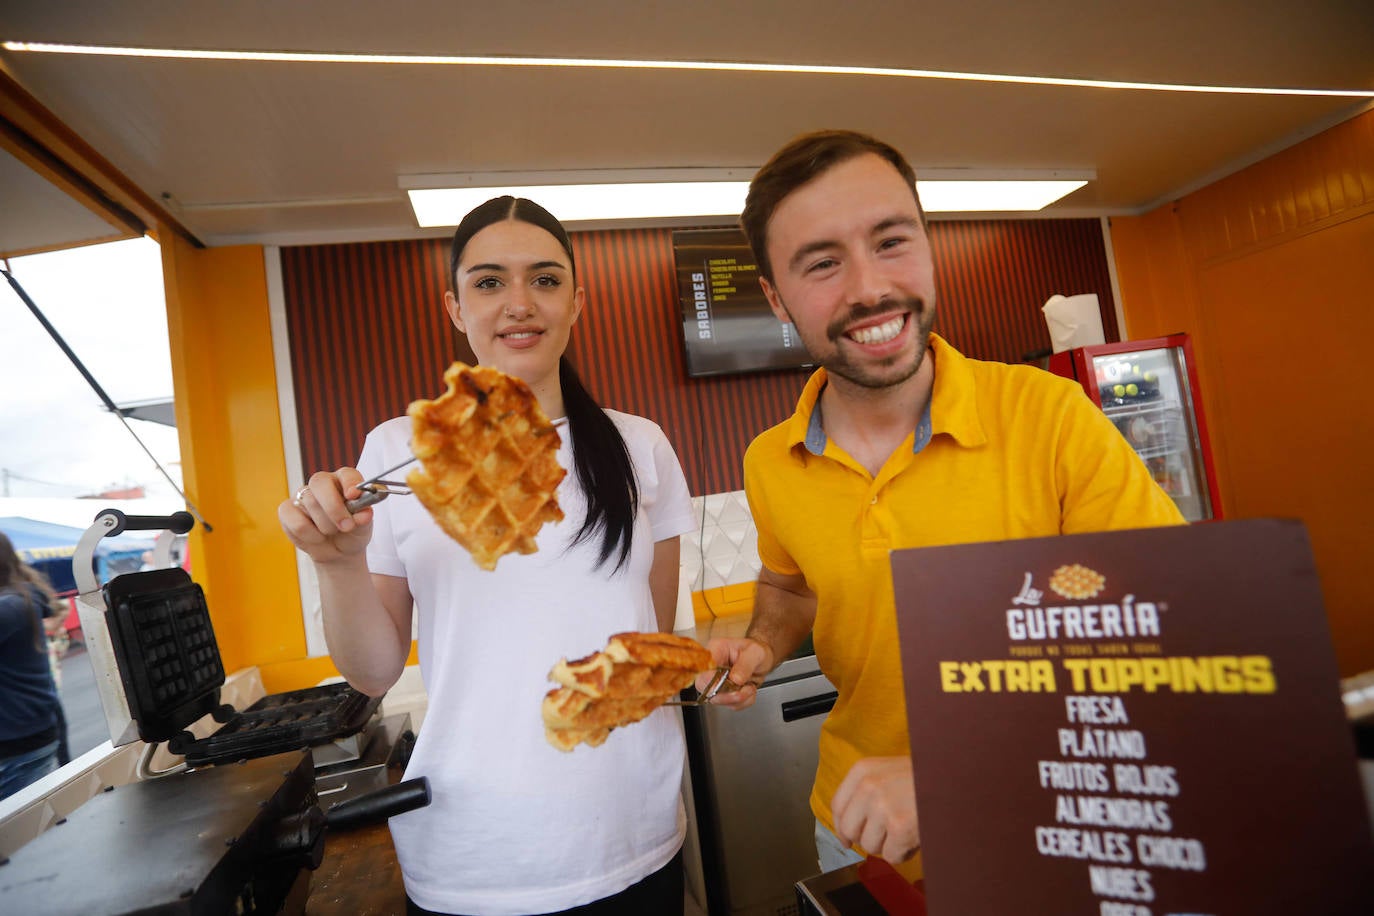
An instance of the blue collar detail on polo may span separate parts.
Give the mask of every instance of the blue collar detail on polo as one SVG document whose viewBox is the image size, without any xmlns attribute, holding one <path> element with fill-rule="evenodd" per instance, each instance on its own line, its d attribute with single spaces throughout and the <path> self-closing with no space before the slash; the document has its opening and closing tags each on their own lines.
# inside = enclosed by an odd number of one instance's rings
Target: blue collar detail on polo
<svg viewBox="0 0 1374 916">
<path fill-rule="evenodd" d="M 806 449 L 813 455 L 820 456 L 824 453 L 828 440 L 823 427 L 822 406 L 818 398 L 811 413 L 804 442 Z M 928 400 L 916 428 L 913 443 L 913 454 L 919 452 L 928 445 L 932 437 L 932 425 L 930 404 Z"/>
</svg>

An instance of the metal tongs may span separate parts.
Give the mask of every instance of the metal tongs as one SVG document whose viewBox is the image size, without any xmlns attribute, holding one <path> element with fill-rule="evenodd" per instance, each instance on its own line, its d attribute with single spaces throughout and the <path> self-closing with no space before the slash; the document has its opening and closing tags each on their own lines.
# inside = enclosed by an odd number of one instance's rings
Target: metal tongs
<svg viewBox="0 0 1374 916">
<path fill-rule="evenodd" d="M 381 472 L 373 478 L 358 484 L 356 488 L 362 492 L 361 496 L 345 503 L 345 507 L 352 514 L 377 503 L 392 495 L 410 495 L 412 491 L 405 482 L 385 480 L 386 476 L 418 460 L 413 456 L 398 464 Z"/>
<path fill-rule="evenodd" d="M 728 679 L 729 667 L 718 667 L 707 685 L 694 699 L 684 700 L 670 700 L 662 704 L 667 706 L 698 707 L 708 705 L 713 697 L 720 693 L 730 693 L 738 690 L 739 686 Z"/>
</svg>

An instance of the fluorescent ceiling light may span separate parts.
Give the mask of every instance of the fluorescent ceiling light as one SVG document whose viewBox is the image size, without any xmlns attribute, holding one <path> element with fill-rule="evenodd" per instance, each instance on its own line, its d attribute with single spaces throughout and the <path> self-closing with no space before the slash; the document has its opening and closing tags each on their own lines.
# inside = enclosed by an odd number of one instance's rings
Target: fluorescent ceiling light
<svg viewBox="0 0 1374 916">
<path fill-rule="evenodd" d="M 766 63 L 742 61 L 652 60 L 458 55 L 418 55 L 158 48 L 5 41 L 1 46 L 7 51 L 85 55 L 165 58 L 192 60 L 260 61 L 319 63 L 440 65 L 520 67 L 611 68 L 815 74 L 933 79 L 1089 88 L 1256 95 L 1319 96 L 1374 98 L 1374 90 L 1364 89 L 1223 86 L 1088 79 L 899 68 Z"/>
<path fill-rule="evenodd" d="M 490 198 L 507 195 L 532 199 L 564 222 L 739 215 L 749 186 L 747 182 L 660 182 L 654 183 L 593 184 L 415 189 L 407 191 L 420 228 L 455 226 L 467 212 Z"/>
<path fill-rule="evenodd" d="M 748 180 L 674 180 L 677 174 L 693 170 L 660 170 L 661 180 L 588 181 L 586 172 L 576 184 L 558 180 L 547 173 L 525 173 L 526 181 L 497 180 L 495 176 L 412 176 L 401 179 L 421 229 L 455 226 L 464 214 L 490 198 L 505 195 L 534 199 L 564 222 L 739 216 L 748 190 Z M 942 178 L 918 181 L 918 192 L 925 212 L 1010 212 L 1039 210 L 1086 184 L 1092 176 L 1055 172 L 1053 180 L 1019 179 L 946 180 Z M 598 177 L 609 178 L 615 173 L 597 172 Z M 452 185 L 447 187 L 423 187 L 437 184 Z M 962 170 L 943 170 L 955 174 Z"/>
<path fill-rule="evenodd" d="M 958 180 L 917 180 L 918 191 L 922 206 L 926 212 L 989 212 L 1038 211 L 1087 184 L 1087 180 L 994 180 L 980 181 Z"/>
</svg>

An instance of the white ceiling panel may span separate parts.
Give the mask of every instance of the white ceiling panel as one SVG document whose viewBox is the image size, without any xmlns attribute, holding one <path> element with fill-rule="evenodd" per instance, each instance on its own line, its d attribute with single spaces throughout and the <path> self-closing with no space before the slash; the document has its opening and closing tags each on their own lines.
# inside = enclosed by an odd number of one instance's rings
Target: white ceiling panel
<svg viewBox="0 0 1374 916">
<path fill-rule="evenodd" d="M 1202 94 L 848 75 L 172 60 L 6 52 L 0 63 L 33 96 L 207 243 L 420 236 L 397 180 L 408 174 L 627 168 L 756 167 L 792 135 L 820 127 L 851 127 L 874 133 L 900 147 L 919 168 L 1095 170 L 1098 179 L 1044 212 L 1050 216 L 1142 212 L 1367 108 L 1368 98 Z M 925 2 L 782 0 L 775 2 L 437 2 L 374 3 L 357 0 L 121 2 L 10 0 L 0 21 L 0 39 L 157 47 L 466 55 L 485 54 L 825 64 L 1215 85 L 1374 90 L 1374 3 L 1358 0 L 1107 3 L 1085 0 Z"/>
<path fill-rule="evenodd" d="M 0 208 L 0 257 L 9 257 L 78 245 L 116 240 L 131 237 L 132 233 L 116 227 L 70 196 L 56 185 L 4 150 L 0 150 L 0 187 L 3 191 L 3 204 Z"/>
</svg>

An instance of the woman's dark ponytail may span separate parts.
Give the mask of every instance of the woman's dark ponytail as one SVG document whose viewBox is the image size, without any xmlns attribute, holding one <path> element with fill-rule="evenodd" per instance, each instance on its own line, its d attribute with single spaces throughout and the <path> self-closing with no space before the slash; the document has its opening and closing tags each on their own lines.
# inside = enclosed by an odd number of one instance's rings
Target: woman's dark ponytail
<svg viewBox="0 0 1374 916">
<path fill-rule="evenodd" d="M 560 380 L 569 432 L 573 437 L 574 469 L 586 498 L 587 510 L 582 526 L 573 540 L 574 545 L 589 540 L 600 532 L 601 538 L 598 565 L 604 565 L 613 553 L 618 553 L 615 569 L 619 570 L 629 556 L 638 507 L 639 491 L 629 451 L 618 428 L 584 387 L 568 359 L 565 355 L 559 362 Z"/>
</svg>

